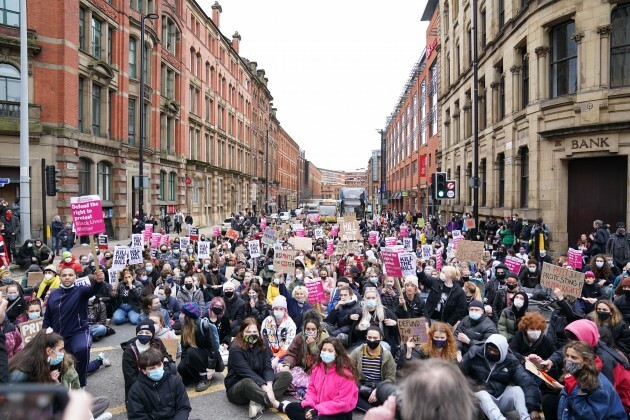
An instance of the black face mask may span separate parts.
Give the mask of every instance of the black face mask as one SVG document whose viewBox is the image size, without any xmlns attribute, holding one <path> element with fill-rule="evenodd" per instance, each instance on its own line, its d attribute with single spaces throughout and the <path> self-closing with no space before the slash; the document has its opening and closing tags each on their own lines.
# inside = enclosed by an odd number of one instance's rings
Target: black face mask
<svg viewBox="0 0 630 420">
<path fill-rule="evenodd" d="M 501 355 L 500 357 L 500 353 L 498 354 L 492 354 L 486 351 L 485 356 L 488 361 L 492 363 L 496 363 L 499 362 Z"/>
<path fill-rule="evenodd" d="M 507 284 L 507 288 L 510 290 L 514 290 L 518 288 L 518 284 Z"/>
<path fill-rule="evenodd" d="M 506 274 L 504 273 L 501 274 L 497 273 L 496 272 L 496 277 L 499 281 L 503 281 L 505 278 Z"/>
<path fill-rule="evenodd" d="M 187 284 L 185 284 L 185 288 L 189 290 L 191 290 L 193 288 L 193 284 L 189 283 Z"/>
<path fill-rule="evenodd" d="M 224 308 L 214 307 L 213 306 L 212 311 L 215 315 L 220 315 L 222 313 L 223 309 Z"/>
<path fill-rule="evenodd" d="M 368 340 L 366 343 L 369 348 L 373 350 L 375 350 L 380 344 L 381 340 L 377 340 L 371 341 Z"/>
<path fill-rule="evenodd" d="M 607 321 L 611 316 L 611 312 L 597 311 L 598 318 L 602 321 Z"/>
<path fill-rule="evenodd" d="M 624 295 L 628 297 L 630 297 L 630 290 L 623 290 Z"/>
<path fill-rule="evenodd" d="M 228 292 L 225 292 L 224 294 L 227 299 L 231 299 L 234 295 L 234 292 L 230 292 L 232 291 Z"/>
</svg>

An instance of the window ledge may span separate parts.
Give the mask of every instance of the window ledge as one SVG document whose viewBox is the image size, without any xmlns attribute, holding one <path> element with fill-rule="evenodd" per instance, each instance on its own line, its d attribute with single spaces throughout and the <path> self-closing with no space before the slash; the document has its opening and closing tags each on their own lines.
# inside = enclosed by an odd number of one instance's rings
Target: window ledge
<svg viewBox="0 0 630 420">
<path fill-rule="evenodd" d="M 541 105 L 541 109 L 544 110 L 565 105 L 570 105 L 575 103 L 576 98 L 576 94 L 571 94 L 549 99 L 543 99 Z"/>
</svg>

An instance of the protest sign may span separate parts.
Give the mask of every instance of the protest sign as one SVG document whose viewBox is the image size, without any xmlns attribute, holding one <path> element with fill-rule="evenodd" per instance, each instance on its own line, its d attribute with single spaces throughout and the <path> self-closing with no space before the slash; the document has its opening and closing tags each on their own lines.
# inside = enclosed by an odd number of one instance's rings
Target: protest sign
<svg viewBox="0 0 630 420">
<path fill-rule="evenodd" d="M 307 220 L 313 223 L 319 223 L 321 217 L 319 213 L 312 213 L 307 215 Z"/>
<path fill-rule="evenodd" d="M 180 237 L 180 249 L 184 250 L 181 252 L 184 253 L 185 253 L 186 248 L 190 245 L 190 237 Z"/>
<path fill-rule="evenodd" d="M 381 255 L 383 262 L 385 271 L 388 276 L 397 277 L 402 277 L 402 273 L 400 263 L 398 256 L 398 253 L 395 249 L 386 247 L 381 249 Z"/>
<path fill-rule="evenodd" d="M 562 268 L 562 267 L 546 263 L 543 263 L 543 266 L 541 274 L 541 285 L 552 289 L 559 288 L 565 296 L 580 297 L 581 295 L 585 277 L 585 274 L 578 271 Z"/>
<path fill-rule="evenodd" d="M 252 241 L 248 241 L 248 249 L 250 254 L 250 258 L 257 258 L 261 256 L 260 244 L 258 240 L 250 240 Z"/>
<path fill-rule="evenodd" d="M 324 237 L 324 232 L 323 228 L 318 228 L 314 230 L 315 239 L 319 239 Z"/>
<path fill-rule="evenodd" d="M 175 361 L 177 356 L 177 352 L 179 345 L 179 340 L 176 338 L 160 338 L 161 342 L 163 343 L 168 355 L 170 355 L 173 360 Z"/>
<path fill-rule="evenodd" d="M 475 229 L 475 219 L 473 218 L 468 218 L 464 220 L 464 224 L 466 228 L 467 229 Z"/>
<path fill-rule="evenodd" d="M 370 231 L 368 237 L 368 243 L 372 245 L 375 245 L 377 242 L 378 235 L 378 231 Z"/>
<path fill-rule="evenodd" d="M 325 298 L 322 282 L 319 280 L 315 280 L 307 281 L 308 277 L 305 281 L 305 286 L 308 291 L 308 302 L 312 305 L 322 302 Z"/>
<path fill-rule="evenodd" d="M 84 277 L 82 277 L 75 280 L 74 285 L 76 287 L 82 287 L 84 286 L 91 287 L 91 283 L 88 277 L 86 276 Z"/>
<path fill-rule="evenodd" d="M 128 252 L 128 247 L 124 246 L 116 246 L 114 250 L 112 264 L 111 268 L 121 270 L 125 268 L 127 264 Z"/>
<path fill-rule="evenodd" d="M 28 344 L 37 333 L 42 330 L 43 321 L 43 317 L 37 319 L 21 323 L 18 324 L 19 331 L 25 344 Z"/>
<path fill-rule="evenodd" d="M 334 252 L 334 240 L 330 239 L 329 238 L 326 242 L 326 251 L 325 255 L 328 256 L 332 255 Z"/>
<path fill-rule="evenodd" d="M 419 228 L 423 228 L 425 225 L 425 219 L 423 218 L 418 218 L 417 220 L 417 224 Z"/>
<path fill-rule="evenodd" d="M 459 242 L 460 242 L 465 239 L 461 236 L 458 236 L 453 238 L 453 250 L 457 250 Z"/>
<path fill-rule="evenodd" d="M 332 237 L 336 237 L 338 235 L 339 231 L 339 227 L 336 225 L 331 228 L 330 235 Z"/>
<path fill-rule="evenodd" d="M 165 234 L 163 235 L 162 236 L 161 245 L 169 245 L 169 235 Z"/>
<path fill-rule="evenodd" d="M 42 282 L 44 278 L 44 276 L 43 272 L 30 272 L 28 273 L 27 282 L 27 286 L 30 287 L 34 287 L 38 284 Z"/>
<path fill-rule="evenodd" d="M 150 237 L 150 245 L 152 248 L 156 248 L 160 247 L 162 240 L 162 235 L 159 233 L 152 233 Z"/>
<path fill-rule="evenodd" d="M 312 251 L 312 242 L 311 238 L 307 237 L 293 237 L 289 238 L 288 242 L 293 245 L 295 249 L 308 251 Z"/>
<path fill-rule="evenodd" d="M 528 360 L 525 360 L 525 369 L 533 374 L 549 385 L 550 385 L 552 389 L 559 387 L 562 387 L 562 385 L 544 371 L 538 368 L 535 364 Z"/>
<path fill-rule="evenodd" d="M 197 241 L 199 238 L 199 228 L 197 227 L 190 227 L 189 232 L 189 236 L 190 240 L 195 241 Z"/>
<path fill-rule="evenodd" d="M 430 245 L 422 245 L 421 248 L 422 258 L 426 260 L 430 259 L 430 258 L 432 254 L 432 246 Z"/>
<path fill-rule="evenodd" d="M 412 238 L 404 237 L 402 240 L 404 249 L 408 250 L 409 251 L 413 251 L 413 243 Z"/>
<path fill-rule="evenodd" d="M 402 275 L 401 277 L 405 277 L 411 275 L 416 275 L 417 258 L 414 252 L 402 252 L 398 254 L 399 264 Z"/>
<path fill-rule="evenodd" d="M 360 232 L 359 222 L 355 220 L 345 221 L 340 224 L 340 240 L 343 241 L 361 240 L 362 238 Z"/>
<path fill-rule="evenodd" d="M 108 269 L 108 282 L 111 284 L 115 284 L 118 279 L 118 275 L 119 271 L 114 269 Z"/>
<path fill-rule="evenodd" d="M 409 235 L 408 227 L 406 225 L 402 225 L 400 228 L 400 236 L 404 238 L 408 237 Z"/>
<path fill-rule="evenodd" d="M 397 241 L 395 237 L 386 237 L 385 240 L 385 246 L 387 247 L 395 246 Z"/>
<path fill-rule="evenodd" d="M 510 256 L 506 256 L 505 259 L 504 264 L 508 267 L 509 271 L 514 273 L 519 274 L 523 261 L 523 260 L 517 257 Z"/>
<path fill-rule="evenodd" d="M 262 217 L 264 218 L 261 218 L 260 228 L 263 230 L 267 227 L 267 223 L 266 218 Z"/>
<path fill-rule="evenodd" d="M 274 272 L 279 273 L 291 274 L 292 276 L 295 272 L 295 258 L 297 251 L 277 250 L 274 253 L 274 263 L 273 261 L 274 268 Z"/>
<path fill-rule="evenodd" d="M 197 254 L 199 259 L 206 259 L 210 258 L 210 243 L 205 241 L 202 241 L 198 243 L 198 252 Z"/>
<path fill-rule="evenodd" d="M 461 240 L 458 244 L 456 255 L 457 260 L 461 262 L 479 262 L 483 256 L 484 246 L 484 242 L 479 241 Z"/>
<path fill-rule="evenodd" d="M 423 344 L 428 342 L 428 325 L 425 318 L 410 318 L 406 319 L 397 319 L 398 326 L 401 342 L 402 343 L 407 343 L 410 339 L 417 345 Z"/>
<path fill-rule="evenodd" d="M 458 237 L 462 237 L 462 234 L 460 230 L 453 230 L 452 233 L 452 237 L 454 238 Z"/>
<path fill-rule="evenodd" d="M 351 253 L 356 255 L 362 253 L 361 243 L 357 242 L 339 242 L 336 246 L 335 253 L 337 255 L 342 255 Z"/>
<path fill-rule="evenodd" d="M 416 240 L 417 242 L 421 241 L 421 237 L 422 233 L 420 229 L 417 229 L 415 234 Z"/>
<path fill-rule="evenodd" d="M 144 241 L 143 234 L 132 234 L 131 236 L 132 242 L 131 246 L 143 248 L 144 246 Z"/>
<path fill-rule="evenodd" d="M 144 242 L 146 243 L 151 241 L 152 235 L 152 229 L 151 230 L 147 230 L 145 226 L 145 230 L 142 231 L 143 239 Z M 151 227 L 152 228 L 152 224 Z"/>
<path fill-rule="evenodd" d="M 144 230 L 148 232 L 153 233 L 154 229 L 154 225 L 152 224 L 146 224 Z"/>
<path fill-rule="evenodd" d="M 108 236 L 104 234 L 99 234 L 98 237 L 98 249 L 102 250 L 104 251 L 108 249 Z"/>
<path fill-rule="evenodd" d="M 582 250 L 578 250 L 570 248 L 568 250 L 568 264 L 575 269 L 581 269 L 583 265 L 583 261 Z"/>
<path fill-rule="evenodd" d="M 129 248 L 129 265 L 132 265 L 139 264 L 143 263 L 143 248 L 134 246 L 133 246 Z"/>
<path fill-rule="evenodd" d="M 277 232 L 273 229 L 269 227 L 268 227 L 264 229 L 262 240 L 262 243 L 268 245 L 272 245 L 276 243 L 277 237 Z"/>
<path fill-rule="evenodd" d="M 216 237 L 220 236 L 220 227 L 218 226 L 213 226 L 213 236 Z"/>
<path fill-rule="evenodd" d="M 443 265 L 443 248 L 441 248 L 437 250 L 435 255 L 436 265 L 436 270 L 440 271 L 442 269 Z"/>
<path fill-rule="evenodd" d="M 235 241 L 238 240 L 239 236 L 238 230 L 237 232 L 236 230 L 229 228 L 231 229 L 228 229 L 225 235 L 226 237 Z"/>
<path fill-rule="evenodd" d="M 98 195 L 89 195 L 78 197 L 71 197 L 71 215 L 74 223 L 73 228 L 77 236 L 88 236 L 101 234 L 105 232 L 105 228 L 101 200 Z"/>
</svg>

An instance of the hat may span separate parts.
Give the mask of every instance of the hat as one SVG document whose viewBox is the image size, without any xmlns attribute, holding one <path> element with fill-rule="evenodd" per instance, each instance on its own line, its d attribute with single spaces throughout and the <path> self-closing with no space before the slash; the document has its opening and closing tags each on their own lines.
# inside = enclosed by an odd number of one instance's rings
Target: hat
<svg viewBox="0 0 630 420">
<path fill-rule="evenodd" d="M 28 269 L 27 272 L 27 273 L 32 272 L 41 272 L 41 268 L 36 264 L 31 264 Z"/>
<path fill-rule="evenodd" d="M 287 311 L 287 301 L 285 297 L 281 295 L 277 295 L 274 299 L 272 303 L 272 309 L 277 308 L 283 308 Z"/>
<path fill-rule="evenodd" d="M 593 272 L 591 271 L 586 271 L 585 276 L 585 277 L 589 277 L 594 278 L 595 276 Z"/>
<path fill-rule="evenodd" d="M 199 305 L 195 302 L 186 302 L 181 308 L 181 312 L 185 314 L 187 316 L 191 318 L 196 319 L 200 317 L 201 315 L 201 311 Z"/>
<path fill-rule="evenodd" d="M 350 270 L 351 275 L 352 274 L 356 274 L 360 273 L 360 271 L 356 266 L 352 266 Z"/>
<path fill-rule="evenodd" d="M 470 308 L 479 308 L 483 310 L 484 310 L 484 306 L 482 302 L 478 300 L 474 300 L 470 302 L 469 307 Z"/>
<path fill-rule="evenodd" d="M 69 258 L 73 257 L 72 256 L 72 253 L 68 251 L 64 251 L 62 254 L 62 259 Z"/>
<path fill-rule="evenodd" d="M 418 280 L 417 276 L 411 275 L 407 275 L 404 280 L 404 284 L 406 285 L 409 283 L 413 284 L 417 289 L 418 287 Z"/>
<path fill-rule="evenodd" d="M 232 287 L 230 288 L 235 289 L 235 284 L 230 281 L 228 281 L 224 283 L 222 287 L 222 290 L 225 291 L 226 289 L 227 288 Z"/>
<path fill-rule="evenodd" d="M 171 246 L 172 249 L 179 249 L 179 243 L 177 242 L 173 242 L 173 244 Z"/>
<path fill-rule="evenodd" d="M 617 222 L 616 224 L 616 228 L 618 229 L 620 228 L 624 228 L 625 230 L 625 223 L 623 222 Z"/>
<path fill-rule="evenodd" d="M 626 277 L 621 283 L 622 287 L 630 286 L 630 277 Z"/>
<path fill-rule="evenodd" d="M 374 257 L 369 257 L 368 260 L 369 263 L 374 264 L 378 264 L 378 260 Z"/>
<path fill-rule="evenodd" d="M 52 265 L 49 265 L 44 268 L 44 272 L 47 271 L 51 271 L 56 274 L 57 274 L 57 270 L 56 266 Z"/>
<path fill-rule="evenodd" d="M 155 325 L 152 319 L 146 319 L 138 323 L 136 327 L 136 334 L 141 331 L 145 330 L 151 332 L 152 335 L 155 335 Z"/>
</svg>

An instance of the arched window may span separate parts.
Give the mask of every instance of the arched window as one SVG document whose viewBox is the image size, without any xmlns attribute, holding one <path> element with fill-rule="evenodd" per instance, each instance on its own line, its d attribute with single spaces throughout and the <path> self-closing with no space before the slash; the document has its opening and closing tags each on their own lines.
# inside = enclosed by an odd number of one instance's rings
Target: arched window
<svg viewBox="0 0 630 420">
<path fill-rule="evenodd" d="M 0 101 L 19 102 L 20 100 L 20 72 L 13 66 L 9 64 L 0 64 Z"/>
<path fill-rule="evenodd" d="M 171 201 L 175 201 L 176 193 L 176 173 L 172 171 L 169 175 L 169 200 Z"/>
<path fill-rule="evenodd" d="M 137 70 L 137 54 L 136 39 L 130 36 L 129 41 L 129 77 L 135 79 L 138 77 Z"/>
<path fill-rule="evenodd" d="M 166 172 L 164 171 L 160 171 L 160 175 L 159 194 L 159 199 L 163 201 L 166 199 Z"/>
<path fill-rule="evenodd" d="M 630 86 L 630 3 L 623 5 L 615 8 L 612 13 L 611 20 L 612 24 L 611 43 L 611 87 Z"/>
<path fill-rule="evenodd" d="M 111 193 L 112 171 L 112 167 L 110 163 L 105 161 L 100 161 L 97 166 L 97 194 L 105 201 L 111 201 Z"/>
<path fill-rule="evenodd" d="M 92 183 L 91 175 L 93 162 L 88 159 L 84 158 L 79 158 L 78 171 L 79 196 L 90 195 L 92 192 Z"/>
</svg>

